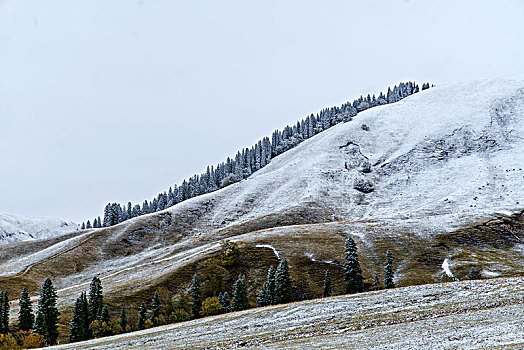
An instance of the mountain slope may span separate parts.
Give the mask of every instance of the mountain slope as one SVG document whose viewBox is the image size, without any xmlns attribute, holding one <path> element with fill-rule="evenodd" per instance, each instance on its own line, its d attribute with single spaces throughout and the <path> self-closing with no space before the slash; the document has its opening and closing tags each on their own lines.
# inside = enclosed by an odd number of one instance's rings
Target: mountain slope
<svg viewBox="0 0 524 350">
<path fill-rule="evenodd" d="M 10 243 L 37 239 L 46 238 L 75 230 L 80 227 L 71 221 L 67 221 L 55 218 L 41 217 L 28 217 L 19 215 L 4 213 L 0 213 L 0 244 Z"/>
<path fill-rule="evenodd" d="M 241 348 L 246 349 L 302 349 L 306 348 L 323 349 L 458 349 L 504 347 L 522 348 L 524 344 L 524 331 L 521 326 L 524 319 L 524 310 L 521 303 L 524 282 L 522 278 L 485 281 L 472 281 L 407 287 L 353 295 L 347 295 L 255 309 L 211 317 L 105 338 L 50 348 L 55 349 L 217 349 Z"/>
<path fill-rule="evenodd" d="M 239 272 L 247 274 L 253 301 L 269 267 L 284 258 L 289 260 L 293 278 L 295 298 L 305 293 L 319 294 L 324 272 L 329 267 L 335 286 L 342 280 L 343 243 L 346 236 L 351 234 L 357 243 L 365 282 L 371 284 L 376 273 L 382 274 L 385 250 L 393 251 L 397 285 L 430 283 L 453 277 L 463 278 L 471 266 L 480 266 L 484 277 L 521 275 L 524 270 L 523 248 L 524 236 L 523 194 L 524 164 L 524 77 L 504 77 L 484 81 L 436 87 L 411 96 L 395 104 L 378 107 L 362 112 L 352 121 L 332 127 L 275 158 L 265 167 L 247 179 L 215 192 L 187 200 L 163 211 L 135 218 L 109 228 L 85 230 L 55 238 L 0 247 L 0 287 L 16 294 L 26 285 L 34 295 L 45 277 L 51 277 L 58 289 L 61 310 L 70 310 L 74 300 L 88 285 L 93 275 L 99 275 L 104 286 L 105 300 L 116 309 L 124 302 L 136 308 L 160 284 L 175 294 L 186 288 L 193 273 L 199 272 L 219 254 L 221 240 L 228 238 L 238 242 L 242 251 L 241 262 L 226 273 L 224 284 L 228 289 Z M 363 184 L 375 190 L 362 192 Z"/>
</svg>

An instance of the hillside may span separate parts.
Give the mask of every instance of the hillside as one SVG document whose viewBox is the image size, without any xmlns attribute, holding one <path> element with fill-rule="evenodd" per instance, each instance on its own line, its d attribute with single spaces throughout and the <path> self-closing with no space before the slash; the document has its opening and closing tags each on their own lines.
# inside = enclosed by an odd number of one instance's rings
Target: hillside
<svg viewBox="0 0 524 350">
<path fill-rule="evenodd" d="M 415 286 L 347 296 L 341 296 L 248 310 L 170 325 L 137 332 L 51 348 L 56 349 L 227 349 L 235 348 L 252 349 L 302 349 L 306 348 L 341 349 L 423 349 L 522 348 L 524 344 L 524 310 L 522 303 L 524 280 L 520 278 L 512 278 Z"/>
<path fill-rule="evenodd" d="M 80 227 L 73 222 L 55 218 L 41 217 L 30 217 L 19 215 L 4 213 L 0 213 L 0 244 L 47 238 L 75 230 Z"/>
<path fill-rule="evenodd" d="M 221 241 L 227 238 L 238 242 L 242 253 L 239 263 L 221 274 L 225 288 L 229 288 L 239 272 L 247 273 L 252 303 L 264 279 L 269 265 L 276 265 L 281 258 L 289 259 L 295 297 L 319 295 L 325 270 L 332 269 L 336 294 L 341 292 L 343 243 L 346 236 L 351 234 L 357 243 L 365 282 L 371 284 L 376 273 L 382 274 L 385 250 L 390 249 L 393 253 L 397 286 L 438 282 L 455 277 L 463 279 L 471 266 L 481 267 L 484 277 L 521 275 L 523 271 L 522 246 L 524 235 L 523 194 L 524 164 L 524 77 L 503 77 L 494 79 L 432 88 L 408 97 L 397 103 L 374 108 L 360 113 L 352 121 L 334 126 L 273 159 L 268 165 L 248 178 L 218 191 L 190 199 L 163 211 L 138 217 L 109 228 L 84 230 L 53 238 L 0 246 L 0 287 L 17 296 L 24 285 L 35 295 L 44 277 L 51 277 L 59 290 L 59 306 L 64 312 L 64 327 L 74 299 L 87 287 L 93 275 L 99 275 L 104 286 L 105 301 L 116 310 L 124 301 L 133 308 L 150 297 L 157 286 L 165 286 L 173 295 L 186 288 L 193 273 L 205 273 L 219 252 Z"/>
</svg>

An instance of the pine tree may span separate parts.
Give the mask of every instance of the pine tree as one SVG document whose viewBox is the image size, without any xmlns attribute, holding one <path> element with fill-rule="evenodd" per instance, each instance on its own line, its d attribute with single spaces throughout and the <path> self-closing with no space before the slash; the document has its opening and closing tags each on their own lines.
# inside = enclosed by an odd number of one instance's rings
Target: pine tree
<svg viewBox="0 0 524 350">
<path fill-rule="evenodd" d="M 151 322 L 155 325 L 157 325 L 157 321 L 160 314 L 160 299 L 157 291 L 155 291 L 154 296 L 152 302 L 152 309 L 151 318 L 150 316 Z"/>
<path fill-rule="evenodd" d="M 267 279 L 266 277 L 267 287 L 267 300 L 264 302 L 268 305 L 272 305 L 275 304 L 275 270 L 274 266 L 270 266 L 268 270 Z"/>
<path fill-rule="evenodd" d="M 101 282 L 99 278 L 95 276 L 92 280 L 90 285 L 89 296 L 89 303 L 88 307 L 89 311 L 89 323 L 97 319 L 102 309 L 103 299 L 102 287 Z"/>
<path fill-rule="evenodd" d="M 109 309 L 108 309 L 107 305 L 103 305 L 103 306 L 99 315 L 99 318 L 98 318 L 100 322 L 104 322 L 107 324 L 109 324 L 110 318 Z"/>
<path fill-rule="evenodd" d="M 6 334 L 6 332 L 4 328 L 4 323 L 3 325 L 2 318 L 4 305 L 3 300 L 4 292 L 2 291 L 0 291 L 0 334 Z"/>
<path fill-rule="evenodd" d="M 471 267 L 468 274 L 468 279 L 473 280 L 482 278 L 481 277 L 481 271 L 480 269 L 475 267 Z"/>
<path fill-rule="evenodd" d="M 83 231 L 86 227 L 85 228 L 85 224 L 86 223 L 82 222 L 81 228 Z"/>
<path fill-rule="evenodd" d="M 276 270 L 275 277 L 275 292 L 274 303 L 276 304 L 287 303 L 292 301 L 292 296 L 291 281 L 289 273 L 289 269 L 288 264 L 286 259 L 283 259 L 278 266 Z"/>
<path fill-rule="evenodd" d="M 122 329 L 125 333 L 126 330 L 127 324 L 127 315 L 125 306 L 122 306 L 122 307 L 118 323 L 122 328 Z"/>
<path fill-rule="evenodd" d="M 9 320 L 10 310 L 9 297 L 9 293 L 6 289 L 6 291 L 4 291 L 3 303 L 2 314 L 2 320 L 3 328 L 5 332 L 5 334 L 9 333 Z"/>
<path fill-rule="evenodd" d="M 331 280 L 330 275 L 330 269 L 326 270 L 324 283 L 323 290 L 323 297 L 328 297 L 332 296 Z"/>
<path fill-rule="evenodd" d="M 384 286 L 387 289 L 396 287 L 395 286 L 393 280 L 394 277 L 392 265 L 393 261 L 392 253 L 389 249 L 386 253 L 385 273 Z"/>
<path fill-rule="evenodd" d="M 112 208 L 110 203 L 109 203 L 105 206 L 104 210 L 103 227 L 108 227 L 113 225 L 113 213 Z"/>
<path fill-rule="evenodd" d="M 145 322 L 147 318 L 147 307 L 145 302 L 142 302 L 141 306 L 140 307 L 138 323 L 138 328 L 139 330 L 143 330 L 145 327 Z"/>
<path fill-rule="evenodd" d="M 45 338 L 45 333 L 46 331 L 44 314 L 38 308 L 35 318 L 35 322 L 33 326 L 34 331 L 39 334 L 44 336 Z"/>
<path fill-rule="evenodd" d="M 239 275 L 233 286 L 233 291 L 231 307 L 231 311 L 238 311 L 246 309 L 249 307 L 248 293 L 246 281 L 244 275 Z"/>
<path fill-rule="evenodd" d="M 32 328 L 34 321 L 34 317 L 31 300 L 29 296 L 28 290 L 27 288 L 23 288 L 21 293 L 21 297 L 19 303 L 20 310 L 19 313 L 19 328 L 24 331 L 28 331 Z"/>
<path fill-rule="evenodd" d="M 380 285 L 379 278 L 377 274 L 375 274 L 374 281 L 372 287 L 373 290 L 378 290 L 380 289 Z"/>
<path fill-rule="evenodd" d="M 221 298 L 220 302 L 222 306 L 222 311 L 223 313 L 227 313 L 231 311 L 231 301 L 228 292 L 224 292 L 223 296 L 222 294 L 222 300 Z"/>
<path fill-rule="evenodd" d="M 89 305 L 86 292 L 82 292 L 81 297 L 81 320 L 83 331 L 84 336 L 84 340 L 89 339 L 91 336 L 89 327 L 90 323 L 89 314 Z"/>
<path fill-rule="evenodd" d="M 346 292 L 351 294 L 363 291 L 363 280 L 362 273 L 358 259 L 356 244 L 352 238 L 348 237 L 345 244 L 345 259 L 346 261 L 344 265 L 345 279 L 345 286 Z"/>
<path fill-rule="evenodd" d="M 46 278 L 43 283 L 40 292 L 40 296 L 38 306 L 38 311 L 35 323 L 37 324 L 38 332 L 45 337 L 46 341 L 49 345 L 55 345 L 59 334 L 58 332 L 57 323 L 59 314 L 60 314 L 56 306 L 56 297 L 57 299 L 56 291 L 50 279 Z"/>
<path fill-rule="evenodd" d="M 256 307 L 260 307 L 270 305 L 272 304 L 268 303 L 269 298 L 268 293 L 269 295 L 268 284 L 266 280 L 263 285 L 260 292 L 259 296 L 257 298 Z"/>
<path fill-rule="evenodd" d="M 201 282 L 197 274 L 195 274 L 191 283 L 190 288 L 190 292 L 192 300 L 192 309 L 193 317 L 198 319 L 201 315 L 202 305 L 201 286 Z"/>
<path fill-rule="evenodd" d="M 75 342 L 84 340 L 86 337 L 85 333 L 85 329 L 83 319 L 84 315 L 83 314 L 83 299 L 81 294 L 80 297 L 76 300 L 70 325 L 70 329 L 69 342 Z"/>
<path fill-rule="evenodd" d="M 3 292 L 0 292 L 0 332 L 1 334 L 5 334 L 9 333 L 9 314 L 10 310 L 9 299 L 9 294 L 7 290 Z"/>
<path fill-rule="evenodd" d="M 88 221 L 87 219 L 86 228 L 87 229 L 93 228 L 92 227 L 92 226 L 89 219 Z"/>
</svg>

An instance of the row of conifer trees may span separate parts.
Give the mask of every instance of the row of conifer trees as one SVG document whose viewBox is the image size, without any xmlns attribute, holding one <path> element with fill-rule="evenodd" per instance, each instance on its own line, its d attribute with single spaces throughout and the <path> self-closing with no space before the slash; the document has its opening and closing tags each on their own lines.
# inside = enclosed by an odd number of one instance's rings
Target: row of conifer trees
<svg viewBox="0 0 524 350">
<path fill-rule="evenodd" d="M 145 300 L 140 307 L 136 326 L 129 327 L 126 307 L 122 306 L 118 320 L 111 319 L 108 306 L 104 304 L 101 280 L 97 277 L 93 277 L 88 292 L 82 292 L 76 301 L 70 325 L 69 342 L 74 342 L 122 333 L 132 329 L 143 329 L 158 325 L 161 305 L 159 294 L 155 291 L 151 304 L 150 316 Z M 38 345 L 55 345 L 58 337 L 58 318 L 60 314 L 56 306 L 57 296 L 51 280 L 47 278 L 42 285 L 36 315 L 34 314 L 27 288 L 22 289 L 20 301 L 19 323 L 18 328 L 34 338 L 40 336 Z M 190 309 L 185 314 L 174 312 L 170 322 L 177 322 L 199 317 L 248 309 L 250 305 L 248 297 L 248 288 L 245 275 L 240 274 L 234 284 L 231 293 L 225 292 L 203 300 L 202 293 L 202 282 L 199 276 L 195 273 L 189 287 Z M 270 266 L 266 279 L 256 300 L 256 307 L 293 302 L 292 284 L 287 259 L 282 259 L 277 267 Z M 359 263 L 356 244 L 352 238 L 348 237 L 345 243 L 344 266 L 345 292 L 350 293 L 362 292 L 364 288 L 362 273 Z M 0 292 L 0 334 L 9 334 L 9 298 L 8 291 Z M 393 278 L 392 255 L 388 249 L 386 256 L 384 284 L 385 289 L 394 287 Z M 333 295 L 330 272 L 326 270 L 322 296 L 327 297 Z M 222 245 L 226 252 L 237 249 L 235 243 L 227 242 Z M 375 275 L 373 289 L 380 289 L 378 276 Z"/>
<path fill-rule="evenodd" d="M 309 115 L 295 124 L 286 126 L 281 130 L 275 130 L 270 137 L 265 137 L 250 148 L 243 149 L 234 156 L 214 166 L 208 166 L 205 172 L 191 176 L 188 180 L 184 180 L 180 185 L 175 185 L 168 190 L 160 193 L 150 201 L 146 200 L 141 204 L 134 204 L 130 202 L 126 204 L 108 203 L 104 209 L 103 221 L 98 217 L 91 221 L 83 222 L 81 228 L 93 228 L 108 227 L 138 216 L 159 211 L 196 196 L 214 191 L 246 178 L 255 172 L 269 164 L 271 159 L 298 145 L 305 140 L 340 123 L 349 121 L 360 112 L 378 106 L 397 102 L 408 96 L 419 92 L 419 86 L 413 82 L 405 82 L 388 89 L 387 93 L 381 93 L 377 96 L 373 95 L 361 96 L 352 102 L 347 102 L 341 105 L 323 109 L 318 113 Z M 429 83 L 423 83 L 422 90 L 429 89 Z"/>
<path fill-rule="evenodd" d="M 0 334 L 2 334 L 2 345 L 10 349 L 40 347 L 46 345 L 55 345 L 59 334 L 57 322 L 60 314 L 56 306 L 56 291 L 50 279 L 46 278 L 42 285 L 38 302 L 38 307 L 35 315 L 27 287 L 21 290 L 21 297 L 19 301 L 18 332 L 12 332 L 9 325 L 9 316 L 10 312 L 9 295 L 8 291 L 0 292 Z"/>
</svg>

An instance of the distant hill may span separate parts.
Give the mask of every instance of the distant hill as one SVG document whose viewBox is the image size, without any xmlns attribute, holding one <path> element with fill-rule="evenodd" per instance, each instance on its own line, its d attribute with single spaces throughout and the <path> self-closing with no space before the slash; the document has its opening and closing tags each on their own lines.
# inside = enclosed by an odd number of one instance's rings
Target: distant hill
<svg viewBox="0 0 524 350">
<path fill-rule="evenodd" d="M 19 215 L 4 213 L 0 213 L 0 244 L 10 243 L 31 240 L 52 237 L 64 233 L 76 230 L 79 227 L 76 223 L 56 218 L 40 217 L 30 217 Z"/>
</svg>

